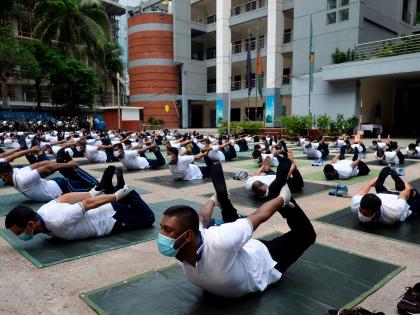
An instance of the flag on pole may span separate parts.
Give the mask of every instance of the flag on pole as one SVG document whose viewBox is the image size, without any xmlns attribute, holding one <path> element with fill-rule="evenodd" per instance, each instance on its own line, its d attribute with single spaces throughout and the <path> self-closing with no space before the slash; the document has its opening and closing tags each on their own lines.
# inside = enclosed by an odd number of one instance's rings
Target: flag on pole
<svg viewBox="0 0 420 315">
<path fill-rule="evenodd" d="M 314 69 L 315 55 L 313 47 L 313 31 L 312 18 L 312 14 L 310 17 L 310 38 L 309 57 L 309 88 L 310 92 L 313 92 L 314 78 Z"/>
<path fill-rule="evenodd" d="M 257 85 L 259 94 L 262 99 L 263 95 L 262 92 L 263 88 L 263 65 L 261 53 L 260 51 L 259 38 L 258 33 L 257 35 L 256 43 L 257 51 Z"/>
<path fill-rule="evenodd" d="M 252 42 L 248 41 L 247 58 L 246 64 L 247 76 L 248 95 L 249 96 L 251 95 L 252 87 L 252 72 L 251 53 L 251 43 Z"/>
</svg>

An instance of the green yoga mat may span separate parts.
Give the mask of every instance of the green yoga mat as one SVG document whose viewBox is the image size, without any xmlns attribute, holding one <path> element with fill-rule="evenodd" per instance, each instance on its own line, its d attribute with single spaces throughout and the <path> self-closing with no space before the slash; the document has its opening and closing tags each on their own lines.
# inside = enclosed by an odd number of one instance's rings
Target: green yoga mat
<svg viewBox="0 0 420 315">
<path fill-rule="evenodd" d="M 390 226 L 386 225 L 376 224 L 368 225 L 360 223 L 356 214 L 354 214 L 350 208 L 346 208 L 316 219 L 318 221 L 344 228 L 372 234 L 383 237 L 414 244 L 420 245 L 420 216 L 410 218 L 404 222 Z"/>
<path fill-rule="evenodd" d="M 333 183 L 343 183 L 349 185 L 364 182 L 368 180 L 378 176 L 380 171 L 375 169 L 371 169 L 369 174 L 370 175 L 353 177 L 347 180 L 339 180 L 335 179 L 330 181 L 327 181 L 323 172 L 323 171 L 316 172 L 308 174 L 303 175 L 304 179 L 318 180 Z"/>
<path fill-rule="evenodd" d="M 255 293 L 239 299 L 227 299 L 214 296 L 187 282 L 180 266 L 174 266 L 159 271 L 146 273 L 137 277 L 80 295 L 83 300 L 99 314 L 111 314 L 186 315 L 203 315 L 224 314 L 228 315 L 291 314 L 308 315 L 323 314 L 329 309 L 337 309 L 344 306 L 353 307 L 378 289 L 404 269 L 404 268 L 328 247 L 315 244 L 284 274 L 281 280 L 271 286 L 262 293 Z"/>
<path fill-rule="evenodd" d="M 204 184 L 206 183 L 210 183 L 212 181 L 208 178 L 204 178 L 195 180 L 186 181 L 188 180 L 180 180 L 174 179 L 173 175 L 167 175 L 163 176 L 149 177 L 139 179 L 135 179 L 138 181 L 142 181 L 154 184 L 161 185 L 172 188 L 177 189 Z M 234 173 L 228 172 L 225 173 L 226 179 L 229 179 L 233 177 Z"/>
<path fill-rule="evenodd" d="M 21 204 L 29 207 L 35 210 L 37 210 L 46 202 L 37 202 L 30 200 L 20 193 L 13 193 L 15 194 L 4 195 L 0 195 L 0 216 L 4 216 L 13 208 Z M 140 195 L 150 193 L 150 191 L 134 187 L 135 186 L 128 186 L 132 189 L 137 191 Z"/>
<path fill-rule="evenodd" d="M 395 167 L 407 167 L 413 165 L 417 165 L 417 163 L 420 167 L 420 163 L 417 162 L 419 161 L 413 160 L 405 160 L 404 164 L 401 164 Z M 389 165 L 385 163 L 381 164 L 377 161 L 375 160 L 365 163 L 370 166 L 377 166 L 384 167 Z"/>
<path fill-rule="evenodd" d="M 142 170 L 132 169 L 127 169 L 126 167 L 122 166 L 123 172 L 125 174 L 138 173 L 154 171 L 158 170 L 167 169 L 169 168 L 168 165 L 164 165 L 158 169 L 146 169 Z M 90 171 L 95 171 L 101 173 L 103 173 L 106 169 L 106 167 L 102 167 L 98 168 L 88 170 Z"/>
<path fill-rule="evenodd" d="M 246 163 L 239 163 L 234 165 L 235 168 L 245 169 L 252 170 L 256 170 L 262 167 L 258 163 L 252 162 L 248 162 Z M 311 165 L 312 162 L 311 161 L 299 160 L 295 160 L 296 163 L 298 167 L 303 167 Z M 271 166 L 271 169 L 274 171 L 278 168 L 274 166 Z"/>
<path fill-rule="evenodd" d="M 316 219 L 318 221 L 345 228 L 376 235 L 383 237 L 413 244 L 420 245 L 420 216 L 417 216 L 410 218 L 404 222 L 390 226 L 377 224 L 368 225 L 364 224 L 361 224 L 357 217 L 350 208 L 346 208 Z M 420 189 L 420 179 L 411 182 L 412 186 L 419 191 Z"/>
<path fill-rule="evenodd" d="M 6 240 L 18 251 L 33 264 L 39 268 L 45 267 L 85 257 L 120 248 L 155 239 L 160 229 L 159 225 L 164 211 L 171 206 L 176 205 L 189 205 L 198 211 L 203 205 L 194 202 L 181 199 L 167 201 L 156 203 L 149 205 L 152 209 L 155 215 L 155 222 L 153 228 L 142 229 L 135 231 L 110 235 L 100 238 L 72 241 L 67 241 L 51 238 L 45 235 L 37 235 L 30 241 L 25 242 L 19 240 L 9 231 L 5 229 L 0 229 L 0 235 Z M 220 217 L 220 210 L 216 209 L 215 217 Z"/>
<path fill-rule="evenodd" d="M 235 204 L 245 206 L 252 208 L 257 208 L 270 199 L 266 198 L 258 198 L 248 192 L 245 187 L 235 188 L 236 189 L 229 190 L 230 195 L 229 199 Z M 325 191 L 330 189 L 332 187 L 329 185 L 320 184 L 316 183 L 306 182 L 303 191 L 296 193 L 292 193 L 293 198 L 298 199 L 296 198 L 305 197 Z M 205 194 L 204 197 L 209 197 L 213 194 Z"/>
</svg>

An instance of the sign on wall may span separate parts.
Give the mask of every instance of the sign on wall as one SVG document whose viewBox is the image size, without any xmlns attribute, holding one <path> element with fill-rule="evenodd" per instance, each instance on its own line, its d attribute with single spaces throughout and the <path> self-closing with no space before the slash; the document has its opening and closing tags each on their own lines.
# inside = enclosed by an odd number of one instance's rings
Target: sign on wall
<svg viewBox="0 0 420 315">
<path fill-rule="evenodd" d="M 216 103 L 216 126 L 219 127 L 220 127 L 223 121 L 223 100 L 217 100 Z"/>
<path fill-rule="evenodd" d="M 275 100 L 275 96 L 267 96 L 266 99 L 266 103 L 265 122 L 265 126 L 268 127 L 274 127 L 274 112 Z"/>
</svg>

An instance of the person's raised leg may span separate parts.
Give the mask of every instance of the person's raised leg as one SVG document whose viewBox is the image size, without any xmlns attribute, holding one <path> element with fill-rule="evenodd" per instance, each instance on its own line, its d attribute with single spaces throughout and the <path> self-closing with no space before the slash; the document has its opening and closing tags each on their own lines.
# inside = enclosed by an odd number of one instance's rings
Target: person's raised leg
<svg viewBox="0 0 420 315">
<path fill-rule="evenodd" d="M 341 148 L 340 146 L 340 151 L 339 160 L 343 160 L 345 159 L 346 147 L 344 144 Z"/>
<path fill-rule="evenodd" d="M 286 183 L 288 174 L 291 166 L 291 162 L 288 158 L 278 157 L 279 164 L 277 168 L 275 180 L 271 183 L 268 189 L 269 191 L 269 196 L 272 197 L 277 197 L 279 194 L 281 189 Z"/>
<path fill-rule="evenodd" d="M 147 205 L 136 191 L 132 190 L 129 195 L 120 200 L 116 202 L 112 203 L 113 207 L 116 212 L 114 216 L 116 222 L 113 229 L 111 233 L 116 233 L 129 231 L 136 230 L 142 228 L 146 228 L 151 227 L 155 220 L 155 216 L 151 208 Z"/>
<path fill-rule="evenodd" d="M 400 164 L 404 164 L 405 160 L 405 157 L 399 149 L 396 150 L 396 151 L 398 159 L 399 159 L 399 162 Z"/>
<path fill-rule="evenodd" d="M 354 150 L 354 154 L 352 160 L 352 161 L 356 161 L 359 157 L 359 152 L 358 147 L 355 147 Z"/>
<path fill-rule="evenodd" d="M 283 273 L 316 241 L 316 234 L 310 221 L 296 202 L 292 198 L 291 202 L 293 206 L 289 205 L 278 210 L 278 211 L 287 221 L 288 226 L 290 227 L 290 231 L 270 241 L 262 241 L 268 249 L 273 259 L 277 262 L 276 269 Z"/>
<path fill-rule="evenodd" d="M 216 192 L 216 195 L 221 207 L 222 216 L 224 223 L 232 222 L 236 221 L 239 217 L 238 213 L 236 209 L 231 202 L 228 195 L 228 192 L 223 172 L 222 165 L 219 163 L 215 163 L 210 172 L 212 181 Z"/>
<path fill-rule="evenodd" d="M 390 193 L 386 187 L 385 188 L 384 183 L 386 179 L 391 173 L 391 168 L 389 167 L 384 167 L 381 171 L 376 181 L 375 186 L 376 193 Z"/>
<path fill-rule="evenodd" d="M 398 191 L 401 191 L 405 189 L 405 184 L 404 182 L 394 169 L 390 168 L 389 173 L 394 181 L 395 185 L 395 189 Z"/>
<path fill-rule="evenodd" d="M 358 175 L 356 176 L 364 176 L 369 174 L 370 173 L 370 169 L 366 163 L 362 161 L 359 161 L 357 167 L 359 171 Z"/>
<path fill-rule="evenodd" d="M 148 159 L 149 165 L 151 169 L 156 169 L 161 167 L 165 165 L 166 163 L 165 159 L 162 154 L 159 148 L 157 147 L 155 147 L 153 152 L 156 158 L 156 160 L 152 160 Z"/>
</svg>

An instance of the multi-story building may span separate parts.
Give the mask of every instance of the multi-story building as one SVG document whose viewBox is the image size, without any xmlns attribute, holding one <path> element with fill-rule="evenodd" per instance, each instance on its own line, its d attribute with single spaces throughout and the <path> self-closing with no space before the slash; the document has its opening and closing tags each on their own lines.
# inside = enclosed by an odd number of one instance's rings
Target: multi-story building
<svg viewBox="0 0 420 315">
<path fill-rule="evenodd" d="M 274 117 L 286 114 L 327 114 L 334 117 L 339 112 L 346 116 L 361 115 L 363 122 L 375 122 L 375 110 L 379 105 L 382 109 L 381 123 L 386 127 L 392 126 L 406 113 L 419 111 L 411 103 L 417 98 L 419 58 L 414 47 L 382 57 L 380 50 L 403 41 L 416 45 L 420 40 L 416 35 L 407 39 L 399 38 L 420 31 L 420 0 L 190 0 L 173 0 L 168 12 L 138 9 L 128 20 L 129 72 L 130 76 L 131 104 L 144 108 L 145 121 L 151 116 L 166 119 L 167 125 L 197 128 L 216 126 L 216 115 L 223 113 L 224 120 L 229 117 L 228 109 L 230 104 L 230 119 L 236 121 L 261 119 L 265 103 L 268 112 L 274 107 Z M 263 99 L 257 96 L 254 79 L 251 83 L 253 88 L 249 97 L 247 75 L 247 49 L 251 50 L 252 77 L 255 78 L 257 37 L 261 50 L 264 80 Z M 311 36 L 315 59 L 313 91 L 309 94 L 309 54 Z M 332 55 L 337 49 L 346 62 L 336 65 Z"/>
</svg>

